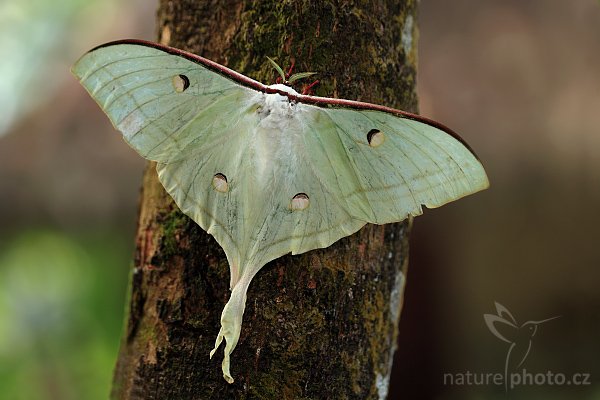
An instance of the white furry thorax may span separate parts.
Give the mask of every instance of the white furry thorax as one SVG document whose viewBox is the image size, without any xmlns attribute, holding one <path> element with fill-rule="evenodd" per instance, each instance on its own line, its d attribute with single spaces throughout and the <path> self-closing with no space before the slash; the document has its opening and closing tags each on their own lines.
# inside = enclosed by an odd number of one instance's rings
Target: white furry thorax
<svg viewBox="0 0 600 400">
<path fill-rule="evenodd" d="M 287 169 L 297 163 L 297 153 L 303 145 L 301 138 L 302 124 L 299 117 L 303 109 L 302 104 L 290 100 L 287 96 L 277 93 L 260 93 L 258 113 L 259 121 L 252 143 L 252 147 L 254 151 L 256 166 L 256 176 L 258 180 L 265 179 L 272 179 L 273 174 L 266 172 L 273 168 Z M 287 85 L 275 84 L 268 87 L 298 96 L 296 91 Z"/>
<path fill-rule="evenodd" d="M 268 88 L 277 90 L 288 93 L 294 95 L 299 95 L 299 93 L 289 86 L 284 84 L 275 84 L 267 86 Z"/>
<path fill-rule="evenodd" d="M 265 93 L 263 95 L 261 107 L 259 113 L 261 117 L 261 125 L 268 129 L 272 129 L 283 130 L 287 128 L 290 122 L 289 120 L 295 116 L 300 110 L 299 104 L 294 101 L 291 101 L 287 96 L 277 93 Z M 268 88 L 274 89 L 294 95 L 300 95 L 292 88 L 283 84 L 276 84 L 268 86 Z"/>
</svg>

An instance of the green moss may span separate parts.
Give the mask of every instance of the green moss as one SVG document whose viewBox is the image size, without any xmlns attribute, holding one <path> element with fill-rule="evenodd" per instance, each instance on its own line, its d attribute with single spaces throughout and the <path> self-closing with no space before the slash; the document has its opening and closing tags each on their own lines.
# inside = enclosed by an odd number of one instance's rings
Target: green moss
<svg viewBox="0 0 600 400">
<path fill-rule="evenodd" d="M 364 6 L 360 8 L 346 2 L 323 1 L 317 5 L 309 2 L 282 1 L 273 8 L 269 2 L 263 1 L 253 5 L 242 13 L 241 31 L 246 32 L 239 42 L 234 43 L 231 59 L 234 66 L 264 82 L 271 83 L 275 76 L 272 70 L 265 62 L 265 54 L 276 58 L 284 65 L 292 59 L 296 59 L 297 71 L 314 71 L 320 73 L 317 77 L 321 82 L 315 91 L 317 95 L 345 97 L 383 103 L 392 106 L 398 106 L 398 98 L 412 110 L 416 108 L 416 96 L 414 92 L 414 69 L 409 61 L 413 59 L 417 51 L 412 51 L 407 55 L 402 53 L 400 30 L 391 26 L 403 26 L 407 16 L 414 14 L 415 2 L 410 1 L 387 19 L 381 12 L 390 10 L 368 10 Z M 348 54 L 348 48 L 361 50 L 361 54 Z M 382 82 L 384 86 L 383 91 L 373 88 Z M 236 60 L 236 54 L 245 54 L 245 58 Z M 416 50 L 416 39 L 412 43 Z M 300 14 L 293 18 L 289 17 L 295 14 Z M 388 31 L 395 32 L 391 36 Z"/>
<path fill-rule="evenodd" d="M 301 383 L 303 379 L 303 372 L 297 368 L 291 368 L 285 364 L 280 366 L 274 366 L 268 374 L 264 373 L 257 376 L 257 380 L 252 382 L 249 393 L 259 399 L 276 399 L 288 400 L 302 399 L 298 394 L 302 393 Z"/>
<path fill-rule="evenodd" d="M 189 223 L 189 218 L 182 213 L 179 209 L 175 208 L 162 216 L 160 227 L 162 227 L 161 242 L 161 249 L 160 253 L 163 259 L 167 259 L 181 252 L 179 238 L 181 234 L 188 225 Z"/>
<path fill-rule="evenodd" d="M 148 344 L 146 343 L 152 342 L 156 344 L 158 341 L 157 332 L 152 326 L 148 326 L 148 324 L 142 324 L 138 332 L 139 343 L 142 344 Z"/>
<path fill-rule="evenodd" d="M 350 354 L 344 351 L 339 355 L 343 363 L 343 364 L 347 366 L 347 372 L 349 375 L 349 381 L 351 385 L 352 391 L 355 395 L 359 395 L 363 393 L 363 389 L 360 385 L 360 381 L 362 377 L 362 364 L 363 360 L 359 357 L 356 356 L 356 353 Z"/>
</svg>

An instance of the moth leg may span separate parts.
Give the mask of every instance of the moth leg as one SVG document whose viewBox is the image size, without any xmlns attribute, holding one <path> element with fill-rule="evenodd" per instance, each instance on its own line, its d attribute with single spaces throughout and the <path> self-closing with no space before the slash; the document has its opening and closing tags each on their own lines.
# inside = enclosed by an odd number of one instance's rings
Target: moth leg
<svg viewBox="0 0 600 400">
<path fill-rule="evenodd" d="M 319 80 L 315 80 L 315 81 L 308 85 L 304 88 L 301 94 L 304 95 L 305 95 L 309 94 L 312 88 L 320 82 Z"/>
</svg>

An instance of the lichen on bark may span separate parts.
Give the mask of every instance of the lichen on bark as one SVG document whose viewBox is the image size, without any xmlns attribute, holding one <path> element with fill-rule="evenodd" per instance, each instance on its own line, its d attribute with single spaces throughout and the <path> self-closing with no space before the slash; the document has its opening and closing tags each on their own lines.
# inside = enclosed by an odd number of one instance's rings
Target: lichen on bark
<svg viewBox="0 0 600 400">
<path fill-rule="evenodd" d="M 250 285 L 240 340 L 234 354 L 232 370 L 237 382 L 229 386 L 222 378 L 219 355 L 209 362 L 208 356 L 219 328 L 220 312 L 228 298 L 229 269 L 223 252 L 215 240 L 179 211 L 158 181 L 153 163 L 149 163 L 144 176 L 128 317 L 115 374 L 112 397 L 116 399 L 384 399 L 397 335 L 397 327 L 407 265 L 409 222 L 380 226 L 371 225 L 325 249 L 312 251 L 298 256 L 286 256 L 269 263 L 259 272 Z M 416 1 L 288 1 L 218 1 L 162 0 L 158 12 L 159 41 L 194 52 L 269 84 L 277 77 L 265 58 L 270 55 L 282 64 L 296 63 L 296 71 L 318 71 L 317 95 L 368 101 L 415 111 L 416 26 L 409 28 L 411 47 L 407 53 L 406 20 L 416 21 Z"/>
</svg>

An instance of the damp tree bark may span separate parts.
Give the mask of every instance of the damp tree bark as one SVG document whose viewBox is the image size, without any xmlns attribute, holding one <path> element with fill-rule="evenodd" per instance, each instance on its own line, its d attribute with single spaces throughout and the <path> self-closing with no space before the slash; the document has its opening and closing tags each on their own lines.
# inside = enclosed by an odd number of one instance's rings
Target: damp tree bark
<svg viewBox="0 0 600 400">
<path fill-rule="evenodd" d="M 222 347 L 211 361 L 208 356 L 219 330 L 220 313 L 229 296 L 229 270 L 225 255 L 215 240 L 180 212 L 158 181 L 154 164 L 148 163 L 143 180 L 128 317 L 115 372 L 112 399 L 380 399 L 386 396 L 396 342 L 408 257 L 409 222 L 381 226 L 369 225 L 329 247 L 296 256 L 285 256 L 266 265 L 251 282 L 239 343 L 232 355 L 233 385 L 226 384 L 221 373 Z M 415 78 L 416 42 L 416 0 L 369 0 L 361 2 L 318 0 L 303 1 L 279 0 L 240 1 L 161 0 L 158 11 L 159 42 L 191 51 L 266 83 L 273 83 L 276 76 L 265 56 L 273 57 L 281 64 L 296 63 L 295 71 L 317 71 L 320 83 L 315 89 L 317 95 L 367 101 L 416 112 Z"/>
</svg>

